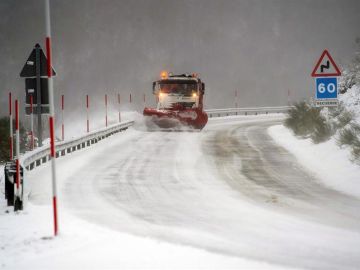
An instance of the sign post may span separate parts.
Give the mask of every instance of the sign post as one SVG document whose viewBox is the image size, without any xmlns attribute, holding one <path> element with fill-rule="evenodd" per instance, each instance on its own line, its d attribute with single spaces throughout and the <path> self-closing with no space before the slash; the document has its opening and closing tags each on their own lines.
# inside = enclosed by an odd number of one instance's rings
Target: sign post
<svg viewBox="0 0 360 270">
<path fill-rule="evenodd" d="M 33 98 L 33 102 L 37 105 L 32 108 L 37 115 L 37 134 L 39 146 L 42 146 L 42 119 L 41 114 L 49 114 L 49 98 L 47 80 L 47 66 L 48 62 L 46 57 L 42 49 L 39 44 L 36 44 L 30 55 L 27 60 L 19 76 L 25 78 L 26 94 L 26 114 L 29 115 L 31 114 L 30 109 L 30 96 L 34 97 Z M 52 75 L 56 75 L 55 71 L 52 68 Z"/>
<path fill-rule="evenodd" d="M 30 148 L 32 151 L 34 148 L 34 136 L 33 119 L 33 97 L 31 94 L 30 99 L 30 119 L 31 131 L 30 136 L 31 134 L 30 139 L 31 139 Z"/>
<path fill-rule="evenodd" d="M 341 75 L 340 70 L 327 50 L 324 50 L 322 54 L 316 64 L 311 74 L 311 76 L 315 78 L 315 83 L 316 87 L 315 92 L 315 103 L 317 107 L 338 106 L 338 82 L 337 77 Z"/>
<path fill-rule="evenodd" d="M 41 98 L 40 79 L 40 47 L 38 43 L 35 47 L 36 57 L 36 65 L 35 63 L 36 71 L 36 85 L 37 101 L 36 99 L 38 111 L 37 113 L 38 119 L 37 123 L 38 127 L 38 138 L 40 148 L 42 145 L 42 129 L 41 109 Z"/>
</svg>

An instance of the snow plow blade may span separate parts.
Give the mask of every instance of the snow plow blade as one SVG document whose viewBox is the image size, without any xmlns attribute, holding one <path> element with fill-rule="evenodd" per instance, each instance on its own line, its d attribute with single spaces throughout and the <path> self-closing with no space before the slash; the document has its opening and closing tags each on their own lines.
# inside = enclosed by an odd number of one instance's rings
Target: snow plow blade
<svg viewBox="0 0 360 270">
<path fill-rule="evenodd" d="M 190 128 L 202 130 L 208 121 L 208 115 L 203 111 L 197 108 L 193 109 L 178 110 L 159 110 L 151 108 L 144 108 L 143 115 L 148 118 L 147 120 L 149 124 L 153 123 L 157 126 L 164 129 L 175 128 L 183 126 L 192 127 Z"/>
</svg>

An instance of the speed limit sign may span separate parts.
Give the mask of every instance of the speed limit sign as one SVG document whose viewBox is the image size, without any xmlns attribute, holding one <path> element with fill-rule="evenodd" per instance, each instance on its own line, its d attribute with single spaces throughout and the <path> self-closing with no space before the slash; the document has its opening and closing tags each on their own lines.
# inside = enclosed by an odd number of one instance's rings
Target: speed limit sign
<svg viewBox="0 0 360 270">
<path fill-rule="evenodd" d="M 323 78 L 316 78 L 316 99 L 337 99 L 338 90 L 337 77 L 327 77 Z"/>
</svg>

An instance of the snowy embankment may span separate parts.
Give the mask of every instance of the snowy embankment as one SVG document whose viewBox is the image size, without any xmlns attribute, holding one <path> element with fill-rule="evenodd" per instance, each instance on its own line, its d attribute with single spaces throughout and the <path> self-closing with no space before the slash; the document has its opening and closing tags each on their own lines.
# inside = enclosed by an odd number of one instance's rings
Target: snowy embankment
<svg viewBox="0 0 360 270">
<path fill-rule="evenodd" d="M 282 146 L 294 155 L 298 159 L 299 163 L 312 173 L 327 186 L 347 194 L 358 197 L 360 198 L 360 166 L 350 161 L 351 157 L 350 151 L 347 149 L 342 149 L 336 144 L 336 140 L 333 138 L 326 142 L 319 144 L 315 144 L 309 139 L 300 139 L 293 135 L 292 131 L 281 125 L 277 125 L 269 128 L 268 131 L 270 135 L 278 144 Z"/>
<path fill-rule="evenodd" d="M 30 203 L 26 210 L 16 214 L 9 208 L 7 214 L 5 208 L 1 207 L 0 220 L 0 269 L 124 269 L 135 268 L 146 269 L 150 268 L 161 269 L 177 269 L 200 268 L 210 269 L 247 268 L 272 269 L 266 264 L 213 254 L 199 249 L 165 243 L 148 238 L 143 238 L 121 233 L 91 224 L 61 211 L 61 219 L 62 233 L 55 239 L 50 237 L 52 212 L 51 206 L 36 206 Z M 6 203 L 1 199 L 2 206 Z"/>
<path fill-rule="evenodd" d="M 314 144 L 310 139 L 302 139 L 295 136 L 292 131 L 281 125 L 270 127 L 268 131 L 274 140 L 293 154 L 305 168 L 312 172 L 314 175 L 326 185 L 334 189 L 353 196 L 360 197 L 360 166 L 352 162 L 351 148 L 347 147 L 340 148 L 337 142 L 339 136 L 338 132 L 327 141 L 319 144 Z M 360 126 L 360 87 L 355 85 L 345 93 L 339 96 L 339 100 L 346 110 L 353 114 L 353 122 Z"/>
</svg>

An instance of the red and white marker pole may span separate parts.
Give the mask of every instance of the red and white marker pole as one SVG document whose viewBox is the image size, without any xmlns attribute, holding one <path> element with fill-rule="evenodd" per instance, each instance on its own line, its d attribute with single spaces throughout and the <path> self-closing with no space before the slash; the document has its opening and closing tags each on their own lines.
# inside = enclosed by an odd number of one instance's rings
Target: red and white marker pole
<svg viewBox="0 0 360 270">
<path fill-rule="evenodd" d="M 17 198 L 20 198 L 20 164 L 19 160 L 20 156 L 20 144 L 19 125 L 19 109 L 18 100 L 15 100 L 15 115 L 16 121 L 15 119 L 16 131 L 16 194 L 15 194 Z"/>
<path fill-rule="evenodd" d="M 87 132 L 88 134 L 90 130 L 89 121 L 89 97 L 90 96 L 86 95 L 86 106 L 87 122 Z"/>
<path fill-rule="evenodd" d="M 10 91 L 9 96 L 9 127 L 10 125 L 9 134 L 9 155 L 11 161 L 13 158 L 13 124 L 12 107 L 12 96 Z"/>
<path fill-rule="evenodd" d="M 105 94 L 105 125 L 107 128 L 108 124 L 108 115 L 107 100 L 107 94 Z"/>
<path fill-rule="evenodd" d="M 54 127 L 55 118 L 54 107 L 54 93 L 53 88 L 52 67 L 52 63 L 51 40 L 51 36 L 50 13 L 50 5 L 49 0 L 45 0 L 45 7 L 46 29 L 46 50 L 48 62 L 47 63 L 48 85 L 49 92 L 50 114 L 49 118 L 50 132 L 50 150 L 52 173 L 52 182 L 53 204 L 53 208 L 54 230 L 54 235 L 57 236 L 59 231 L 58 220 L 58 213 L 57 209 L 58 209 L 57 199 L 56 166 L 55 136 Z"/>
<path fill-rule="evenodd" d="M 121 121 L 121 114 L 120 105 L 121 99 L 120 98 L 120 94 L 118 94 L 118 110 L 119 124 Z"/>
<path fill-rule="evenodd" d="M 289 107 L 291 102 L 290 99 L 290 89 L 288 89 L 287 93 L 288 91 L 288 98 L 287 96 L 288 100 L 287 101 Z"/>
<path fill-rule="evenodd" d="M 31 125 L 30 129 L 31 129 L 30 133 L 31 137 L 30 138 L 31 140 L 30 145 L 30 149 L 33 150 L 34 148 L 34 133 L 33 116 L 33 97 L 34 96 L 30 95 L 30 125 Z"/>
<path fill-rule="evenodd" d="M 238 108 L 238 99 L 237 90 L 235 90 L 235 108 Z"/>
<path fill-rule="evenodd" d="M 62 141 L 64 141 L 65 130 L 64 127 L 64 95 L 62 95 L 61 98 L 61 112 L 62 120 L 61 133 Z"/>
<path fill-rule="evenodd" d="M 129 98 L 130 103 L 132 103 L 132 97 L 131 92 Z"/>
</svg>

